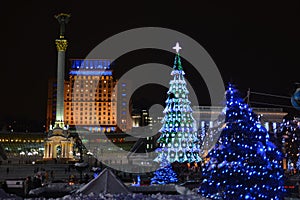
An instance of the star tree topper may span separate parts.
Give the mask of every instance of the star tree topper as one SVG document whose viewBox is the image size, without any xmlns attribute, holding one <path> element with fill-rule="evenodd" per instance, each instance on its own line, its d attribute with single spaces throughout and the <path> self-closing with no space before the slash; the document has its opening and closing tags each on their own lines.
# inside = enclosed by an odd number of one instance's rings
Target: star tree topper
<svg viewBox="0 0 300 200">
<path fill-rule="evenodd" d="M 180 49 L 183 49 L 179 46 L 179 42 L 177 42 L 175 46 L 172 48 L 176 50 L 176 53 L 179 53 Z"/>
</svg>

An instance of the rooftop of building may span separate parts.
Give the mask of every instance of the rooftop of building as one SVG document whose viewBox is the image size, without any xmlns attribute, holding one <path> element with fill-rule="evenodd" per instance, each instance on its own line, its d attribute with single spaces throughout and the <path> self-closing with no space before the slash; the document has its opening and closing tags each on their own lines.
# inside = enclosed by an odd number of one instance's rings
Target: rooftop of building
<svg viewBox="0 0 300 200">
<path fill-rule="evenodd" d="M 105 59 L 70 59 L 71 63 L 69 74 L 70 75 L 89 76 L 112 76 L 112 72 L 111 67 L 112 63 L 111 60 Z"/>
</svg>

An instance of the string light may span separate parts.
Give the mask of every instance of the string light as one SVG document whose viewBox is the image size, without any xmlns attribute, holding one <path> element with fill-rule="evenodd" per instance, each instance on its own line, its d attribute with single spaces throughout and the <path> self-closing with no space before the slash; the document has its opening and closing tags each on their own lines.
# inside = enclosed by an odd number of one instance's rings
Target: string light
<svg viewBox="0 0 300 200">
<path fill-rule="evenodd" d="M 267 130 L 259 123 L 258 116 L 246 105 L 236 89 L 231 85 L 229 85 L 226 94 L 225 122 L 227 127 L 221 133 L 219 141 L 209 154 L 210 160 L 203 169 L 203 176 L 207 181 L 203 182 L 198 192 L 202 195 L 214 199 L 283 199 L 285 191 L 283 185 L 283 170 L 280 164 L 282 156 L 279 150 L 267 139 L 269 138 Z"/>
<path fill-rule="evenodd" d="M 161 129 L 160 128 L 161 135 L 158 141 L 160 150 L 163 147 L 167 147 L 166 149 L 162 149 L 162 151 L 158 151 L 157 150 L 158 154 L 162 153 L 166 154 L 166 158 L 170 163 L 177 162 L 175 161 L 182 163 L 187 161 L 188 163 L 199 162 L 201 161 L 199 147 L 200 142 L 197 137 L 197 130 L 194 124 L 196 124 L 194 119 L 192 115 L 193 111 L 190 105 L 191 102 L 188 100 L 188 96 L 189 92 L 187 89 L 186 83 L 184 80 L 184 72 L 182 67 L 180 57 L 178 52 L 175 57 L 173 69 L 171 73 L 173 77 L 170 82 L 170 87 L 167 93 L 168 97 L 166 101 L 166 106 L 164 110 L 165 115 L 163 121 L 162 119 L 163 125 Z M 173 148 L 174 153 L 171 155 L 169 149 Z M 177 43 L 176 47 L 177 51 L 179 46 Z M 179 152 L 179 148 L 183 149 Z M 175 140 L 169 140 L 170 138 Z"/>
</svg>

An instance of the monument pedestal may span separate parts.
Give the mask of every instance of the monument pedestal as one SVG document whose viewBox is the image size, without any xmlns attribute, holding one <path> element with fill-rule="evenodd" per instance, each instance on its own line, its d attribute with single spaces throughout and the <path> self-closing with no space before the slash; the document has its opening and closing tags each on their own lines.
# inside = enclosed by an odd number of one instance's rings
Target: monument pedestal
<svg viewBox="0 0 300 200">
<path fill-rule="evenodd" d="M 44 155 L 43 160 L 46 161 L 54 160 L 55 161 L 62 161 L 66 162 L 70 160 L 74 160 L 73 151 L 74 141 L 73 137 L 68 137 L 68 131 L 58 127 L 57 127 L 52 130 L 50 130 L 47 139 L 45 140 L 44 151 Z"/>
</svg>

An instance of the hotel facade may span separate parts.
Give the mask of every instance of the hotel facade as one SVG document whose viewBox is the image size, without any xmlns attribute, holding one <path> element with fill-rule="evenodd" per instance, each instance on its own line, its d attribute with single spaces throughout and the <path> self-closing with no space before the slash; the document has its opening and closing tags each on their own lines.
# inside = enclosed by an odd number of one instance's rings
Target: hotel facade
<svg viewBox="0 0 300 200">
<path fill-rule="evenodd" d="M 122 83 L 118 84 L 118 80 L 114 79 L 111 67 L 112 64 L 110 60 L 98 59 L 71 59 L 68 75 L 64 83 L 64 122 L 67 127 L 82 128 L 94 132 L 124 132 L 131 129 L 128 118 L 128 114 L 130 107 L 126 100 L 127 97 L 128 83 Z M 50 79 L 48 85 L 47 119 L 46 126 L 48 132 L 51 128 L 56 116 L 56 79 Z M 119 127 L 117 126 L 117 122 L 119 122 Z"/>
</svg>

